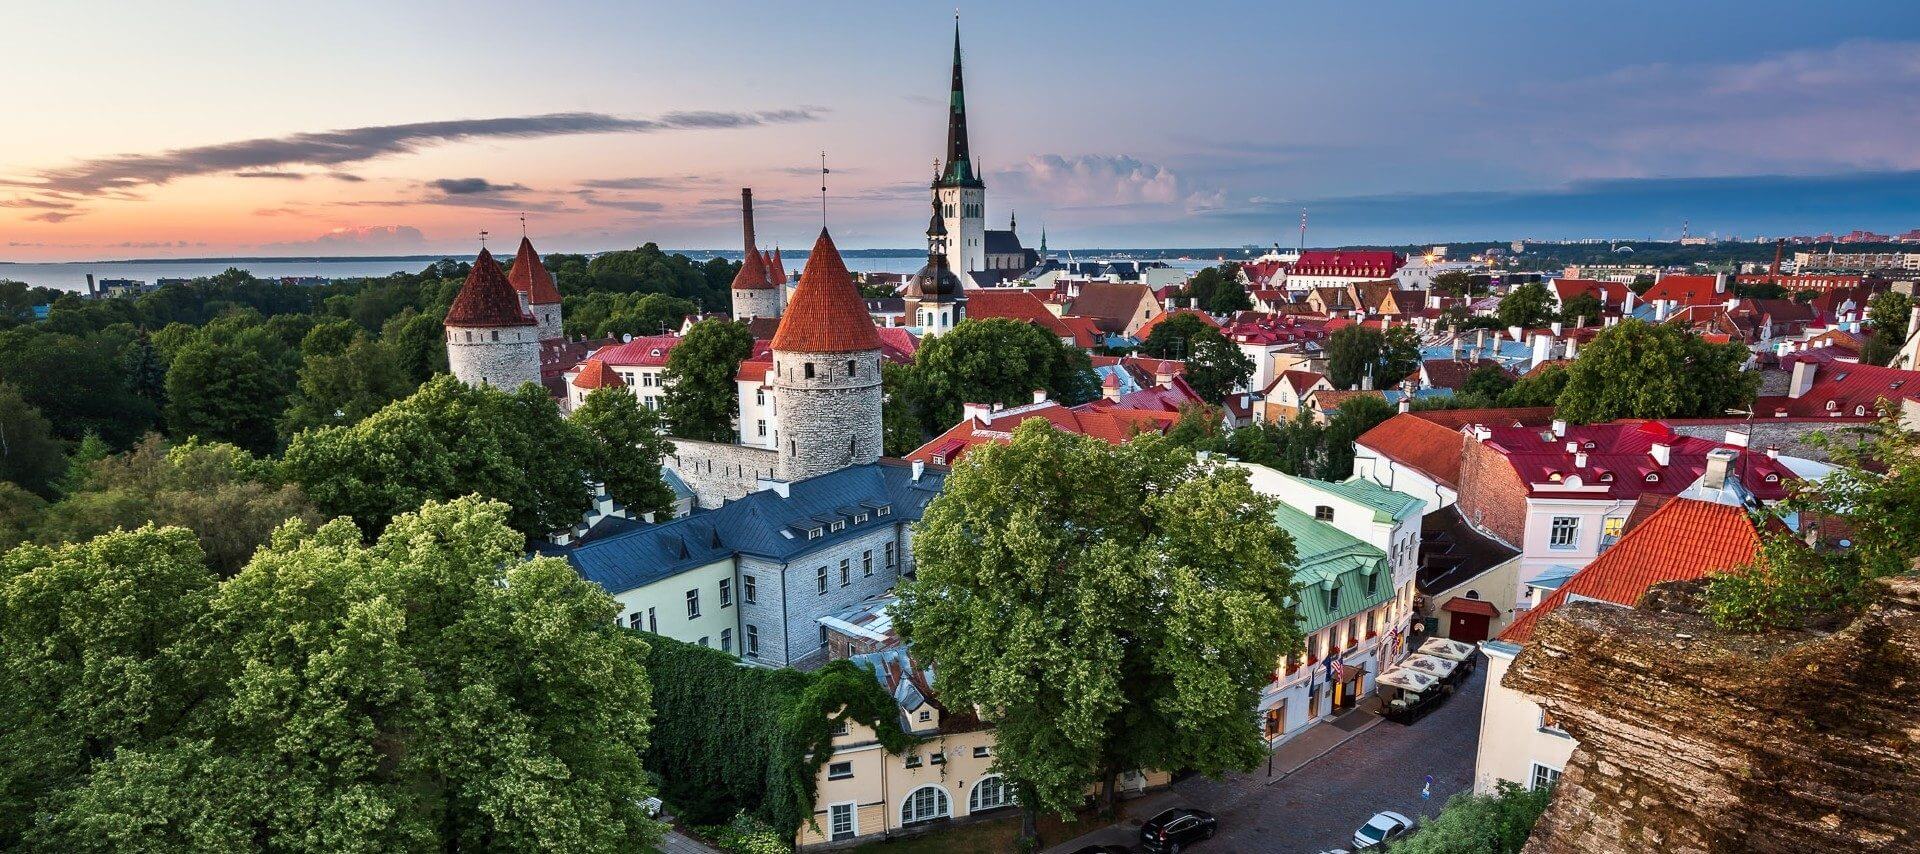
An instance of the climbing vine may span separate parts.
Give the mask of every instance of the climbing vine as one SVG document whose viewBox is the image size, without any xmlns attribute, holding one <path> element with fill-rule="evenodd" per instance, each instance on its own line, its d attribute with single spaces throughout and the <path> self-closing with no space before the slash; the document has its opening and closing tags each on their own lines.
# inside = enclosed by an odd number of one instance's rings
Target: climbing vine
<svg viewBox="0 0 1920 854">
<path fill-rule="evenodd" d="M 712 649 L 649 634 L 646 667 L 654 687 L 654 717 L 645 764 L 662 775 L 661 793 L 681 820 L 695 824 L 723 824 L 742 811 L 790 834 L 813 816 L 817 775 L 831 753 L 832 732 L 846 719 L 873 728 L 883 747 L 893 754 L 905 751 L 915 740 L 899 726 L 899 707 L 869 672 L 848 661 L 836 661 L 813 673 L 752 667 Z"/>
</svg>

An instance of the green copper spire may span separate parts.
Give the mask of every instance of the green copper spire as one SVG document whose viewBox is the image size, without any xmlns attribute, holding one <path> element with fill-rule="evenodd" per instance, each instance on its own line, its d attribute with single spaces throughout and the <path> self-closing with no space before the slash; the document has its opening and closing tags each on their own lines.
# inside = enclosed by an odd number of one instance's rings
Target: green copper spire
<svg viewBox="0 0 1920 854">
<path fill-rule="evenodd" d="M 962 60 L 958 17 L 956 14 L 955 25 L 949 123 L 945 169 L 938 183 L 942 187 L 982 187 L 983 185 L 971 159 L 968 142 L 962 70 Z"/>
</svg>

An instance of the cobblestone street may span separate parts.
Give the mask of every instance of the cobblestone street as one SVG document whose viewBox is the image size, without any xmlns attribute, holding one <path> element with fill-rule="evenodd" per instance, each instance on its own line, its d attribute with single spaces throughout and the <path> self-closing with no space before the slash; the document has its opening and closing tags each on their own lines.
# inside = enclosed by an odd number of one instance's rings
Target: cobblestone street
<svg viewBox="0 0 1920 854">
<path fill-rule="evenodd" d="M 1345 732 L 1352 719 L 1323 723 L 1277 750 L 1274 777 L 1267 777 L 1265 768 L 1215 781 L 1200 776 L 1182 780 L 1166 791 L 1129 803 L 1123 822 L 1047 849 L 1052 854 L 1064 854 L 1087 844 L 1137 845 L 1139 822 L 1170 806 L 1192 806 L 1217 814 L 1221 830 L 1218 837 L 1192 847 L 1194 854 L 1241 852 L 1248 854 L 1312 854 L 1334 848 L 1346 848 L 1354 830 L 1378 810 L 1394 810 L 1414 818 L 1436 814 L 1451 794 L 1471 788 L 1484 675 L 1480 670 L 1444 706 L 1410 727 L 1372 718 Z M 1422 780 L 1430 773 L 1434 778 L 1431 800 L 1421 799 Z"/>
</svg>

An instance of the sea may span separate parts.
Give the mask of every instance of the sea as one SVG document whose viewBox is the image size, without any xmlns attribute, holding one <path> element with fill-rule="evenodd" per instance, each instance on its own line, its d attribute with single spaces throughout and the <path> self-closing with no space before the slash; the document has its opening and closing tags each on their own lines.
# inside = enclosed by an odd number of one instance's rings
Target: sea
<svg viewBox="0 0 1920 854">
<path fill-rule="evenodd" d="M 162 279 L 188 279 L 214 275 L 233 267 L 245 270 L 260 278 L 320 277 L 332 280 L 386 275 L 396 272 L 417 272 L 443 258 L 456 256 L 420 255 L 412 256 L 295 258 L 270 258 L 254 257 L 29 263 L 0 262 L 0 280 L 22 281 L 29 285 L 84 292 L 88 273 L 98 280 L 129 279 L 153 284 Z M 871 254 L 848 252 L 843 259 L 851 272 L 915 272 L 925 264 L 925 253 Z M 737 259 L 740 252 L 688 251 L 684 253 L 699 262 L 715 256 Z M 1180 258 L 1161 259 L 1177 267 L 1196 270 L 1215 262 Z M 796 270 L 804 261 L 805 253 L 790 253 L 783 260 Z"/>
</svg>

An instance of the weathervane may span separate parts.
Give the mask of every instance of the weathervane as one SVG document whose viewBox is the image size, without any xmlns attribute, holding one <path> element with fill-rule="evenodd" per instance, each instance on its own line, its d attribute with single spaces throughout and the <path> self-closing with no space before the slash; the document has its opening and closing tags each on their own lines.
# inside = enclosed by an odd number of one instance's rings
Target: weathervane
<svg viewBox="0 0 1920 854">
<path fill-rule="evenodd" d="M 523 238 L 527 237 L 526 218 L 526 214 L 522 211 L 519 215 L 519 220 L 522 228 Z"/>
<path fill-rule="evenodd" d="M 482 249 L 484 250 L 486 246 L 486 242 L 489 232 L 485 230 L 481 230 L 479 233 L 479 237 Z"/>
<path fill-rule="evenodd" d="M 824 230 L 827 223 L 827 177 L 829 173 L 826 160 L 826 153 L 823 149 L 820 154 L 821 166 L 820 172 L 821 176 L 821 207 L 822 225 Z"/>
</svg>

